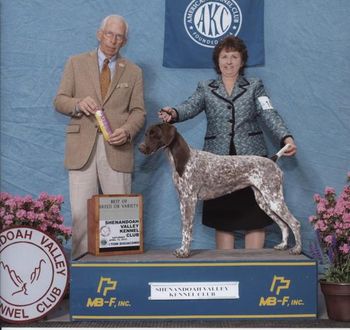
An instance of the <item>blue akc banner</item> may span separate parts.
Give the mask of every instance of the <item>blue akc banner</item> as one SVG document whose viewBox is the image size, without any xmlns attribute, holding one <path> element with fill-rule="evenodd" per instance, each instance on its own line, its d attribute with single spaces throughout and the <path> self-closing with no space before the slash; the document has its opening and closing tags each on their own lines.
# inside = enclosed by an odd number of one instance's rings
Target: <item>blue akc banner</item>
<svg viewBox="0 0 350 330">
<path fill-rule="evenodd" d="M 212 55 L 213 49 L 220 40 L 229 35 L 234 35 L 239 37 L 244 40 L 248 49 L 248 59 L 247 66 L 264 65 L 264 0 L 166 0 L 165 17 L 165 36 L 164 47 L 163 66 L 173 68 L 213 68 Z"/>
</svg>

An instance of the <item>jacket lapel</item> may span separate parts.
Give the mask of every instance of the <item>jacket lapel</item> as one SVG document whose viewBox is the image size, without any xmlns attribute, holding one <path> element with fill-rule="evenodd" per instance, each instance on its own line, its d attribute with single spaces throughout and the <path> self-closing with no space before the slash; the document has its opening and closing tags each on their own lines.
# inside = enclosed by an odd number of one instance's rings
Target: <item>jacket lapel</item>
<svg viewBox="0 0 350 330">
<path fill-rule="evenodd" d="M 241 96 L 246 92 L 247 88 L 246 88 L 249 84 L 249 83 L 243 76 L 239 76 L 239 77 L 235 85 L 231 96 L 228 96 L 225 88 L 223 83 L 221 79 L 215 80 L 214 80 L 208 85 L 211 89 L 213 94 L 227 102 L 231 103 Z"/>
<path fill-rule="evenodd" d="M 93 82 L 96 93 L 98 95 L 100 103 L 102 104 L 102 100 L 100 86 L 100 77 L 98 61 L 97 51 L 93 51 L 90 53 L 89 64 L 88 62 L 89 71 L 91 75 L 91 81 Z"/>
<path fill-rule="evenodd" d="M 213 80 L 209 85 L 213 94 L 223 100 L 229 103 L 231 103 L 231 98 L 229 97 L 228 96 L 225 88 L 223 83 L 221 79 L 217 79 L 219 80 Z"/>
<path fill-rule="evenodd" d="M 231 98 L 233 102 L 245 93 L 247 89 L 246 87 L 250 84 L 249 83 L 243 76 L 239 76 L 239 77 L 235 84 Z"/>
<path fill-rule="evenodd" d="M 214 94 L 219 97 L 222 98 L 227 99 L 227 94 L 225 89 L 224 86 L 223 82 L 219 79 L 217 80 L 213 80 L 209 85 L 209 86 Z"/>
</svg>

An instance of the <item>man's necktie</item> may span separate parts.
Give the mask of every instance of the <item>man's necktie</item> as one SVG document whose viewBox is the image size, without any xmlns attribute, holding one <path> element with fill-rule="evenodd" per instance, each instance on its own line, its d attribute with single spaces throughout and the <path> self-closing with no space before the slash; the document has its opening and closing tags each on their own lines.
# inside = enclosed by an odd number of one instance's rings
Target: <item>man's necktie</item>
<svg viewBox="0 0 350 330">
<path fill-rule="evenodd" d="M 106 58 L 104 61 L 100 76 L 100 82 L 102 99 L 104 100 L 105 97 L 107 93 L 111 79 L 111 73 L 109 67 L 109 60 Z"/>
</svg>

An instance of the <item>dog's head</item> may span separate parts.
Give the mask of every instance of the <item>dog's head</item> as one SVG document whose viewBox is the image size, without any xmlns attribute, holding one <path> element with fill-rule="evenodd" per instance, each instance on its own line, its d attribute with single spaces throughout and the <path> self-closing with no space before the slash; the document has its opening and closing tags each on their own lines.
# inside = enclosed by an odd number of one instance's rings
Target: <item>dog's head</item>
<svg viewBox="0 0 350 330">
<path fill-rule="evenodd" d="M 162 123 L 156 124 L 151 126 L 146 130 L 144 142 L 139 145 L 139 151 L 146 155 L 149 155 L 164 147 L 168 147 L 173 141 L 176 134 L 176 128 L 172 125 L 168 123 Z"/>
</svg>

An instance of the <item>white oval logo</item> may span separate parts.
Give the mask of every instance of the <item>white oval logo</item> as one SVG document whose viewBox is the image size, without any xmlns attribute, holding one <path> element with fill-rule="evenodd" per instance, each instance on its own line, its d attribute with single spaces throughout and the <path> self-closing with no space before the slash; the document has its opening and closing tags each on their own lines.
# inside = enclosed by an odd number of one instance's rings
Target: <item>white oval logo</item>
<svg viewBox="0 0 350 330">
<path fill-rule="evenodd" d="M 242 16 L 240 8 L 234 0 L 219 0 L 215 1 L 201 0 L 192 0 L 186 9 L 184 15 L 184 25 L 187 33 L 193 41 L 202 46 L 211 48 L 215 47 L 219 40 L 228 35 L 237 35 L 240 30 L 242 22 Z"/>
<path fill-rule="evenodd" d="M 57 305 L 64 296 L 68 281 L 68 267 L 66 258 L 60 245 L 52 238 L 39 230 L 27 227 L 15 227 L 5 230 L 0 235 L 0 318 L 7 322 L 18 323 L 27 322 L 39 319 L 43 317 Z"/>
</svg>

